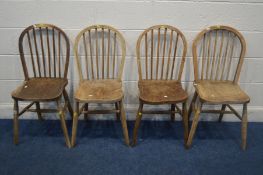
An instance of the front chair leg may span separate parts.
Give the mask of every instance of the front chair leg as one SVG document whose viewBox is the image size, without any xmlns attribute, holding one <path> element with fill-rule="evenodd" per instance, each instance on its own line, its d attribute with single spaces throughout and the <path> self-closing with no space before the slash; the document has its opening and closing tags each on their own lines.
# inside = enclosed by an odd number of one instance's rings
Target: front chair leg
<svg viewBox="0 0 263 175">
<path fill-rule="evenodd" d="M 246 102 L 243 106 L 242 121 L 241 138 L 242 136 L 242 149 L 245 150 L 246 148 L 247 132 L 247 121 L 248 123 L 247 114 L 247 104 Z"/>
<path fill-rule="evenodd" d="M 69 98 L 67 91 L 64 89 L 63 94 L 64 98 L 67 103 L 67 107 L 71 117 L 73 117 L 73 111 Z"/>
<path fill-rule="evenodd" d="M 40 103 L 39 102 L 35 102 L 36 106 L 37 116 L 38 114 L 38 119 L 42 121 L 43 119 L 43 118 L 41 114 Z"/>
<path fill-rule="evenodd" d="M 143 104 L 140 100 L 140 102 L 137 114 L 134 128 L 133 133 L 133 139 L 132 146 L 135 146 L 137 143 L 137 139 L 138 131 L 142 117 L 142 114 Z"/>
<path fill-rule="evenodd" d="M 184 145 L 186 146 L 187 141 L 189 132 L 189 125 L 188 127 L 189 123 L 188 118 L 187 106 L 187 102 L 184 102 L 183 105 L 183 114 L 182 114 L 184 129 Z"/>
<path fill-rule="evenodd" d="M 63 106 L 62 108 L 61 100 L 58 100 L 57 103 L 59 113 L 59 117 L 61 122 L 61 125 L 65 140 L 67 147 L 70 148 L 71 146 L 70 142 L 67 128 L 65 118 L 65 112 Z"/>
<path fill-rule="evenodd" d="M 190 104 L 188 112 L 188 121 L 190 119 L 192 111 L 194 110 L 194 105 L 196 101 L 198 95 L 196 91 L 195 91 L 194 95 Z"/>
<path fill-rule="evenodd" d="M 127 124 L 125 112 L 123 104 L 122 100 L 121 102 L 120 100 L 119 104 L 121 112 L 121 120 L 123 132 L 124 137 L 125 141 L 125 143 L 128 147 L 129 145 L 129 138 Z"/>
<path fill-rule="evenodd" d="M 223 104 L 221 110 L 218 121 L 221 122 L 226 108 L 226 104 Z"/>
<path fill-rule="evenodd" d="M 72 147 L 74 147 L 76 142 L 77 128 L 78 123 L 79 111 L 79 102 L 75 102 L 75 110 L 73 118 L 72 133 L 71 141 Z"/>
<path fill-rule="evenodd" d="M 170 115 L 171 121 L 175 121 L 175 112 L 174 114 L 175 110 L 175 104 L 171 104 L 171 117 Z"/>
<path fill-rule="evenodd" d="M 13 113 L 14 111 L 13 126 L 13 133 L 14 131 L 13 140 L 14 144 L 18 144 L 19 130 L 19 125 L 18 121 L 19 113 L 18 101 L 16 100 L 14 100 L 14 109 Z"/>
<path fill-rule="evenodd" d="M 188 138 L 186 146 L 187 148 L 191 148 L 190 147 L 192 143 L 193 138 L 196 130 L 200 115 L 201 107 L 202 109 L 202 104 L 198 104 L 196 111 L 194 113 L 194 117 L 192 123 L 192 124 Z"/>
</svg>

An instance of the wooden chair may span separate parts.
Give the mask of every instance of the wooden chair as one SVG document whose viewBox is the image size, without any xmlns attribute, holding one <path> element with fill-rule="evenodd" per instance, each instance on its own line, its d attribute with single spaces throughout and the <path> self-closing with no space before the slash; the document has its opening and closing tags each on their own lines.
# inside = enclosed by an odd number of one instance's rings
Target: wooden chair
<svg viewBox="0 0 263 175">
<path fill-rule="evenodd" d="M 123 68 L 125 60 L 126 50 L 125 40 L 120 32 L 114 28 L 106 25 L 93 25 L 82 30 L 76 38 L 74 48 L 75 55 L 79 76 L 79 86 L 75 92 L 75 111 L 73 121 L 72 134 L 72 138 L 71 142 L 74 147 L 75 144 L 77 129 L 78 118 L 82 113 L 87 120 L 88 114 L 97 114 L 116 113 L 117 118 L 120 114 L 124 137 L 126 145 L 129 145 L 129 139 L 127 126 L 125 113 L 123 103 L 122 78 Z M 115 110 L 89 110 L 89 103 L 111 103 L 115 104 Z M 80 109 L 79 105 L 80 103 L 84 103 Z"/>
<path fill-rule="evenodd" d="M 14 143 L 18 145 L 18 117 L 27 111 L 33 112 L 37 112 L 38 118 L 42 120 L 42 113 L 53 112 L 58 112 L 67 146 L 71 147 L 65 120 L 65 111 L 67 107 L 71 115 L 73 115 L 73 110 L 72 110 L 67 92 L 65 88 L 68 82 L 67 75 L 69 62 L 70 48 L 69 40 L 65 33 L 59 28 L 53 25 L 47 24 L 36 24 L 28 27 L 22 32 L 19 38 L 19 51 L 25 79 L 21 86 L 12 92 L 12 97 L 14 100 Z M 57 102 L 57 109 L 40 109 L 40 102 Z M 32 102 L 19 112 L 19 101 Z M 62 95 L 65 100 L 65 105 L 62 104 Z M 35 104 L 36 109 L 29 109 Z"/>
<path fill-rule="evenodd" d="M 140 122 L 143 114 L 170 114 L 173 121 L 175 118 L 175 113 L 179 113 L 183 117 L 184 131 L 184 139 L 186 144 L 188 133 L 188 122 L 186 101 L 188 97 L 187 93 L 182 89 L 181 78 L 184 66 L 187 49 L 187 42 L 182 32 L 176 28 L 168 25 L 156 25 L 145 30 L 139 37 L 137 41 L 137 58 L 139 78 L 138 86 L 139 88 L 139 108 L 137 113 L 135 125 L 133 133 L 133 145 L 137 145 L 137 135 Z M 152 105 L 169 104 L 172 108 L 168 111 L 143 111 L 143 105 L 145 104 Z M 182 111 L 177 105 L 178 103 L 182 103 Z"/>
<path fill-rule="evenodd" d="M 250 100 L 247 94 L 241 90 L 238 84 L 241 69 L 243 62 L 246 49 L 246 44 L 243 37 L 236 29 L 226 26 L 212 26 L 205 29 L 198 34 L 193 42 L 192 52 L 193 52 L 194 75 L 195 79 L 194 83 L 195 91 L 189 110 L 189 118 L 193 110 L 194 112 L 194 116 L 187 144 L 187 148 L 191 146 L 199 118 L 199 113 L 219 113 L 219 121 L 221 121 L 224 114 L 228 113 L 235 114 L 242 122 L 242 128 L 241 132 L 242 136 L 242 148 L 246 149 L 247 127 L 247 104 Z M 203 104 L 222 105 L 221 110 L 202 110 Z M 242 116 L 229 104 L 243 104 L 243 112 Z M 225 111 L 227 106 L 231 111 Z"/>
</svg>

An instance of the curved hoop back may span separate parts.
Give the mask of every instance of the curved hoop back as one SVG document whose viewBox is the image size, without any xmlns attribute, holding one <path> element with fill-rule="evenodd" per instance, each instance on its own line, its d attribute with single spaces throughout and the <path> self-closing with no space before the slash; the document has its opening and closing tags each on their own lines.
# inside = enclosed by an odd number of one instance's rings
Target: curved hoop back
<svg viewBox="0 0 263 175">
<path fill-rule="evenodd" d="M 149 28 L 144 31 L 139 37 L 137 41 L 137 49 L 136 47 L 138 69 L 139 75 L 139 79 L 154 80 L 152 79 L 159 80 L 176 80 L 181 81 L 181 78 L 184 66 L 185 58 L 187 50 L 187 43 L 185 38 L 182 32 L 176 28 L 168 25 L 157 25 Z"/>
<path fill-rule="evenodd" d="M 126 53 L 126 49 L 125 40 L 121 33 L 116 29 L 110 26 L 106 25 L 94 25 L 84 29 L 77 35 L 74 46 L 74 51 L 79 73 L 80 81 L 83 81 L 83 79 L 93 80 L 96 79 L 117 79 L 121 80 L 122 76 L 125 59 Z"/>
<path fill-rule="evenodd" d="M 19 50 L 25 78 L 27 80 L 32 77 L 40 77 L 67 78 L 68 67 L 69 63 L 70 47 L 69 39 L 63 30 L 53 25 L 49 24 L 36 24 L 28 27 L 22 32 L 19 38 Z"/>
<path fill-rule="evenodd" d="M 202 80 L 214 80 L 219 81 L 230 80 L 236 83 L 238 82 L 243 61 L 246 50 L 246 43 L 244 37 L 235 29 L 231 27 L 218 25 L 209 27 L 200 32 L 196 37 L 193 43 L 192 49 L 194 68 L 195 81 Z"/>
</svg>

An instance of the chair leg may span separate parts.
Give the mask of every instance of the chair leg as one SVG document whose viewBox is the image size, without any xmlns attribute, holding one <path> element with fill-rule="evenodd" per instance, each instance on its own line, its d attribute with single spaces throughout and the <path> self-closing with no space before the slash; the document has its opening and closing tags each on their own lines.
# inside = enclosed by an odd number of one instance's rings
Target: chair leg
<svg viewBox="0 0 263 175">
<path fill-rule="evenodd" d="M 120 110 L 118 103 L 116 101 L 115 106 L 116 111 L 117 110 Z M 116 120 L 120 120 L 120 113 L 116 113 Z"/>
<path fill-rule="evenodd" d="M 222 106 L 220 115 L 218 121 L 221 122 L 224 114 L 224 112 L 226 108 L 226 104 L 223 104 Z"/>
<path fill-rule="evenodd" d="M 196 102 L 197 96 L 198 95 L 196 91 L 195 91 L 194 95 L 190 104 L 188 112 L 188 119 L 190 119 L 192 111 L 193 111 L 195 102 Z"/>
<path fill-rule="evenodd" d="M 71 117 L 73 117 L 73 111 L 70 101 L 67 91 L 64 89 L 63 94 L 65 101 L 67 101 L 67 107 Z"/>
<path fill-rule="evenodd" d="M 125 141 L 125 143 L 128 147 L 130 145 L 129 141 L 129 137 L 127 125 L 126 117 L 124 108 L 123 101 L 120 101 L 119 104 L 121 112 L 121 120 L 123 132 L 124 137 Z"/>
<path fill-rule="evenodd" d="M 67 147 L 69 148 L 71 147 L 71 143 L 70 142 L 67 128 L 65 118 L 65 112 L 63 106 L 62 108 L 61 100 L 58 100 L 57 102 L 59 114 L 60 122 L 61 120 L 61 125 L 65 140 Z"/>
<path fill-rule="evenodd" d="M 39 102 L 35 102 L 36 106 L 37 113 L 38 117 L 38 119 L 42 121 L 43 119 L 42 115 L 41 114 L 40 107 L 40 103 Z"/>
<path fill-rule="evenodd" d="M 84 110 L 87 112 L 88 110 L 88 106 L 89 106 L 87 102 L 84 107 Z M 89 113 L 84 113 L 84 119 L 87 120 L 88 118 L 88 114 Z"/>
<path fill-rule="evenodd" d="M 184 129 L 184 145 L 186 145 L 188 137 L 189 131 L 189 126 L 188 115 L 187 106 L 187 102 L 184 102 L 183 105 L 183 116 L 182 114 Z"/>
<path fill-rule="evenodd" d="M 175 121 L 175 112 L 174 114 L 175 109 L 175 105 L 173 104 L 171 104 L 171 117 L 170 115 L 171 121 Z"/>
<path fill-rule="evenodd" d="M 75 110 L 73 118 L 72 133 L 71 141 L 72 147 L 74 147 L 76 142 L 77 128 L 78 123 L 79 111 L 79 102 L 75 102 Z"/>
<path fill-rule="evenodd" d="M 247 132 L 247 125 L 248 121 L 247 116 L 247 104 L 246 102 L 243 106 L 242 121 L 241 138 L 242 136 L 242 149 L 245 150 L 246 148 Z"/>
<path fill-rule="evenodd" d="M 18 121 L 19 113 L 18 101 L 16 100 L 14 100 L 14 111 L 13 126 L 13 133 L 14 131 L 13 140 L 14 144 L 16 144 L 17 146 L 19 139 L 18 139 L 19 137 L 19 125 Z"/>
<path fill-rule="evenodd" d="M 140 100 L 140 102 L 137 114 L 134 128 L 133 133 L 133 137 L 132 146 L 135 146 L 137 143 L 137 138 L 139 126 L 142 118 L 142 114 L 143 104 Z"/>
<path fill-rule="evenodd" d="M 198 104 L 196 111 L 194 113 L 194 117 L 192 123 L 192 124 L 188 138 L 186 146 L 186 148 L 190 148 L 190 147 L 192 143 L 193 138 L 196 130 L 200 115 L 201 107 L 202 109 L 202 104 Z"/>
</svg>

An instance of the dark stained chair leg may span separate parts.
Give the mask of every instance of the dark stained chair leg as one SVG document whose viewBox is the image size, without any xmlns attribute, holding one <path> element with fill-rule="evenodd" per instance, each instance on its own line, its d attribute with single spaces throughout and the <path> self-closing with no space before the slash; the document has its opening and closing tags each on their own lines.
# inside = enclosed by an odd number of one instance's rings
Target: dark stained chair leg
<svg viewBox="0 0 263 175">
<path fill-rule="evenodd" d="M 190 148 L 190 147 L 192 143 L 193 138 L 196 130 L 200 115 L 201 107 L 202 109 L 202 104 L 198 104 L 196 111 L 194 113 L 194 117 L 192 123 L 192 124 L 188 138 L 186 146 L 186 148 Z"/>
<path fill-rule="evenodd" d="M 67 101 L 67 107 L 71 117 L 73 117 L 73 111 L 70 101 L 67 91 L 64 89 L 63 94 L 65 101 Z"/>
<path fill-rule="evenodd" d="M 192 111 L 194 110 L 194 105 L 196 101 L 197 97 L 197 95 L 198 95 L 196 91 L 195 91 L 194 95 L 190 104 L 188 112 L 188 119 L 190 119 Z"/>
<path fill-rule="evenodd" d="M 76 142 L 77 128 L 78 123 L 79 111 L 79 102 L 75 102 L 75 110 L 73 118 L 72 132 L 71 143 L 72 147 L 74 147 Z"/>
<path fill-rule="evenodd" d="M 13 135 L 14 133 L 13 140 L 14 144 L 18 144 L 19 140 L 18 138 L 19 136 L 19 125 L 18 121 L 19 113 L 18 101 L 16 100 L 14 100 L 14 111 L 13 126 L 13 133 L 14 131 Z"/>
<path fill-rule="evenodd" d="M 38 117 L 39 120 L 43 120 L 43 118 L 41 114 L 40 105 L 40 103 L 39 102 L 35 102 L 36 106 L 36 109 Z"/>
<path fill-rule="evenodd" d="M 116 110 L 120 110 L 118 103 L 119 102 L 115 102 L 115 108 Z M 120 113 L 116 113 L 116 120 L 120 120 Z"/>
<path fill-rule="evenodd" d="M 242 119 L 241 135 L 242 141 L 242 149 L 245 150 L 246 148 L 247 132 L 247 125 L 248 121 L 247 116 L 247 104 L 246 102 L 243 106 Z"/>
<path fill-rule="evenodd" d="M 221 109 L 221 113 L 220 113 L 218 121 L 221 122 L 224 114 L 224 112 L 226 108 L 226 104 L 223 104 Z"/>
<path fill-rule="evenodd" d="M 186 145 L 188 139 L 189 131 L 189 126 L 188 115 L 187 106 L 187 102 L 185 102 L 183 103 L 182 114 L 184 129 L 184 145 Z"/>
<path fill-rule="evenodd" d="M 89 105 L 88 103 L 85 103 L 84 109 L 85 111 L 84 115 L 84 119 L 87 120 L 88 118 L 88 112 L 87 114 Z"/>
<path fill-rule="evenodd" d="M 175 121 L 175 112 L 174 114 L 175 110 L 175 105 L 173 104 L 171 104 L 171 117 L 170 115 L 171 121 Z"/>
<path fill-rule="evenodd" d="M 142 117 L 143 104 L 144 103 L 140 101 L 139 107 L 137 113 L 135 124 L 133 132 L 133 137 L 132 146 L 135 146 L 137 143 L 137 139 L 138 131 Z"/>
</svg>

